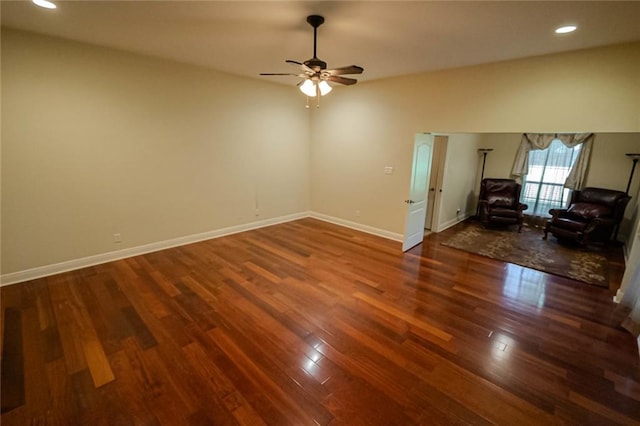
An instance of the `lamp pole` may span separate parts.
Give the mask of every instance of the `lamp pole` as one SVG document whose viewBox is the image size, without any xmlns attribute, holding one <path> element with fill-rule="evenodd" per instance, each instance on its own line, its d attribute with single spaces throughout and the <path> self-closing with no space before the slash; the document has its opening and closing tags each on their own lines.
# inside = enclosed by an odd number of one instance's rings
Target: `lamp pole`
<svg viewBox="0 0 640 426">
<path fill-rule="evenodd" d="M 626 190 L 626 194 L 629 195 L 629 191 L 631 186 L 632 181 L 638 159 L 640 159 L 640 153 L 626 153 L 625 155 L 630 158 L 633 162 L 628 182 Z M 616 224 L 613 240 L 617 241 L 618 232 L 619 230 L 620 224 Z"/>
<path fill-rule="evenodd" d="M 630 188 L 638 159 L 640 159 L 640 153 L 627 153 L 625 155 L 632 159 L 633 162 L 628 182 L 626 190 L 626 193 L 628 196 Z"/>
<path fill-rule="evenodd" d="M 484 178 L 484 174 L 487 155 L 490 152 L 494 150 L 491 148 L 480 148 L 477 150 L 483 154 L 483 159 L 481 177 L 481 185 L 480 192 L 482 189 L 482 182 Z M 476 218 L 478 218 L 480 213 L 479 210 L 479 203 L 476 210 Z"/>
<path fill-rule="evenodd" d="M 483 159 L 481 177 L 481 181 L 483 180 L 484 176 L 485 167 L 487 154 L 494 150 L 491 148 L 481 148 L 477 150 L 483 154 Z"/>
</svg>

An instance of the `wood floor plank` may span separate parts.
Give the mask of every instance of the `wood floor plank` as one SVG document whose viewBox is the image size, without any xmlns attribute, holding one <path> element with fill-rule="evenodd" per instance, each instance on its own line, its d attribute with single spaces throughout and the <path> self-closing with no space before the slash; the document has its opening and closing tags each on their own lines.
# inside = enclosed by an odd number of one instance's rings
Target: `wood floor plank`
<svg viewBox="0 0 640 426">
<path fill-rule="evenodd" d="M 69 295 L 72 299 L 76 324 L 82 343 L 82 348 L 86 362 L 94 383 L 95 387 L 100 387 L 114 380 L 114 376 L 109 365 L 102 343 L 99 339 L 88 311 L 85 303 L 80 294 L 80 288 L 86 286 L 86 282 L 82 282 L 81 286 L 71 286 Z"/>
<path fill-rule="evenodd" d="M 132 420 L 135 424 L 156 425 L 160 424 L 148 404 L 147 399 L 140 396 L 148 396 L 149 394 L 145 388 L 145 384 L 139 377 L 145 374 L 136 368 L 140 366 L 134 365 L 130 362 L 125 349 L 124 348 L 119 351 L 110 355 L 109 358 L 111 367 L 118 384 L 117 389 L 118 396 L 126 412 L 130 414 Z M 123 346 L 135 345 L 129 337 L 123 342 Z"/>
<path fill-rule="evenodd" d="M 43 376 L 42 365 L 44 365 L 47 359 L 47 349 L 43 344 L 45 343 L 41 336 L 39 316 L 35 299 L 32 299 L 30 304 L 25 304 L 22 311 L 23 317 L 23 333 L 24 337 L 23 341 L 24 353 L 24 381 L 27 392 L 25 393 L 26 399 L 25 404 L 30 407 L 33 419 L 45 419 L 50 403 L 51 394 L 49 381 Z"/>
<path fill-rule="evenodd" d="M 212 395 L 217 402 L 216 406 L 224 407 L 224 411 L 221 407 L 217 411 L 221 413 L 225 411 L 225 416 L 218 415 L 214 415 L 212 420 L 224 417 L 227 422 L 231 422 L 226 413 L 227 413 L 235 418 L 238 423 L 259 425 L 264 423 L 260 416 L 256 413 L 248 402 L 235 387 L 231 381 L 207 354 L 206 350 L 201 347 L 198 343 L 194 342 L 183 348 L 187 358 L 202 371 L 203 376 L 207 378 L 206 385 L 207 392 L 211 392 Z"/>
<path fill-rule="evenodd" d="M 83 370 L 87 367 L 87 364 L 83 348 L 81 335 L 75 315 L 72 296 L 69 287 L 70 276 L 67 278 L 58 276 L 51 280 L 52 284 L 49 288 L 50 295 L 57 322 L 60 340 L 63 350 L 65 363 L 69 374 L 73 374 Z"/>
<path fill-rule="evenodd" d="M 611 300 L 612 291 L 468 253 L 439 244 L 456 229 L 428 235 L 420 245 L 403 254 L 399 243 L 313 219 L 304 219 L 196 243 L 1 288 L 2 425 L 45 424 L 249 425 L 530 424 L 640 424 L 640 360 L 634 338 L 618 326 L 624 315 Z M 624 262 L 614 251 L 608 254 L 613 277 L 622 277 Z"/>
<path fill-rule="evenodd" d="M 4 308 L 3 323 L 3 346 L 1 366 L 0 370 L 1 378 L 1 412 L 5 413 L 23 405 L 25 401 L 24 367 L 23 344 L 23 335 L 22 314 L 20 310 L 12 307 Z"/>
<path fill-rule="evenodd" d="M 399 308 L 395 307 L 391 304 L 383 302 L 360 292 L 354 294 L 355 297 L 368 303 L 402 320 L 407 322 L 420 329 L 446 342 L 450 341 L 453 336 L 437 327 L 434 326 L 423 320 L 421 320 Z"/>
<path fill-rule="evenodd" d="M 211 336 L 218 344 L 227 357 L 234 360 L 244 377 L 252 382 L 255 388 L 264 390 L 271 406 L 273 409 L 272 414 L 274 418 L 268 417 L 269 422 L 303 424 L 307 423 L 312 424 L 305 411 L 298 403 L 298 399 L 295 394 L 288 394 L 280 387 L 289 379 L 285 377 L 268 375 L 262 368 L 259 363 L 253 362 L 249 355 L 228 336 L 219 329 L 214 329 L 209 332 Z M 329 422 L 322 422 L 321 424 L 326 424 Z"/>
<path fill-rule="evenodd" d="M 611 409 L 606 406 L 586 397 L 575 392 L 571 392 L 569 396 L 569 400 L 586 409 L 614 422 L 625 425 L 636 425 L 639 423 L 637 419 L 633 419 Z M 636 414 L 639 411 L 635 410 Z"/>
</svg>

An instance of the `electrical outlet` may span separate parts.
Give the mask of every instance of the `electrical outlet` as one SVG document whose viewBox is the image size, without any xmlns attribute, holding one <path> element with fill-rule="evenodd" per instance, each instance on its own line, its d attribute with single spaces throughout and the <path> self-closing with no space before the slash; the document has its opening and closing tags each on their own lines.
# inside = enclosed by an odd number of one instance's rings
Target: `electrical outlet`
<svg viewBox="0 0 640 426">
<path fill-rule="evenodd" d="M 461 210 L 459 207 L 456 211 L 456 214 L 459 215 L 461 211 Z"/>
<path fill-rule="evenodd" d="M 355 212 L 355 216 L 359 218 L 361 213 L 360 210 L 356 210 Z"/>
<path fill-rule="evenodd" d="M 120 233 L 114 233 L 113 236 L 113 241 L 116 243 L 121 243 L 122 241 L 122 237 Z"/>
</svg>

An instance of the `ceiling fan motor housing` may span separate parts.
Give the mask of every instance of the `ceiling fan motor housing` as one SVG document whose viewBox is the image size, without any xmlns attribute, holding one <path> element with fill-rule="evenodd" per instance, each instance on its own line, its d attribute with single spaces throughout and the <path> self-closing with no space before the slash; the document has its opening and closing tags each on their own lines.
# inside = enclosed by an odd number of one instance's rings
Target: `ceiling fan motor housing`
<svg viewBox="0 0 640 426">
<path fill-rule="evenodd" d="M 304 61 L 304 65 L 305 65 L 313 70 L 313 71 L 318 72 L 327 68 L 327 63 L 317 58 L 311 58 L 311 59 Z"/>
<path fill-rule="evenodd" d="M 311 15 L 307 17 L 307 21 L 314 29 L 318 27 L 324 23 L 324 17 L 323 17 L 319 15 Z"/>
</svg>

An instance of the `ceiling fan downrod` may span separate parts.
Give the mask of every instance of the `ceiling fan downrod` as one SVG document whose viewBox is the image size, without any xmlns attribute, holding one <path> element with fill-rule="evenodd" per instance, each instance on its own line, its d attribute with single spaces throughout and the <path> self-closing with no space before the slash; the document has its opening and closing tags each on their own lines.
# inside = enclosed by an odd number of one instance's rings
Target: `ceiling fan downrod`
<svg viewBox="0 0 640 426">
<path fill-rule="evenodd" d="M 313 27 L 314 31 L 314 44 L 313 59 L 317 59 L 317 28 L 324 23 L 324 17 L 323 17 L 319 15 L 311 15 L 307 17 L 307 22 Z"/>
</svg>

